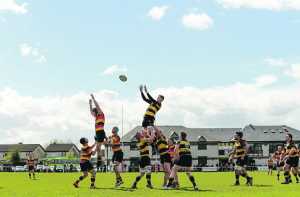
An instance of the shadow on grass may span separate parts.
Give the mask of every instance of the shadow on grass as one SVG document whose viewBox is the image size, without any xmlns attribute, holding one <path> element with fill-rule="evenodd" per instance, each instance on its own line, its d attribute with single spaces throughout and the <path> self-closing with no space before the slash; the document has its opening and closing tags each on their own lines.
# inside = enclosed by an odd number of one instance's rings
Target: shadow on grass
<svg viewBox="0 0 300 197">
<path fill-rule="evenodd" d="M 168 189 L 158 188 L 154 188 L 154 190 L 169 191 L 181 191 L 196 192 L 215 192 L 215 190 L 208 189 L 204 190 L 206 189 L 200 189 L 196 191 L 192 188 L 194 187 L 182 187 L 178 189 Z"/>
<path fill-rule="evenodd" d="M 113 187 L 106 188 L 102 187 L 98 187 L 94 190 L 110 190 L 121 191 L 130 192 L 134 191 L 134 190 L 130 188 L 122 187 L 117 188 Z"/>
<path fill-rule="evenodd" d="M 255 187 L 260 188 L 269 187 L 273 187 L 273 185 L 266 185 L 260 184 L 258 185 L 256 184 L 252 186 L 244 185 L 239 186 L 233 185 L 230 186 L 233 187 L 237 187 L 235 188 L 244 187 L 250 187 L 248 188 Z"/>
</svg>

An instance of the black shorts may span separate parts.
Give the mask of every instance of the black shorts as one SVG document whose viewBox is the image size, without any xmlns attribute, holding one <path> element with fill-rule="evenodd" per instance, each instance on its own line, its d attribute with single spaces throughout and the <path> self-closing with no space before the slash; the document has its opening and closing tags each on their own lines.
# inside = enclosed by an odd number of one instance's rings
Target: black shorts
<svg viewBox="0 0 300 197">
<path fill-rule="evenodd" d="M 176 161 L 175 160 L 175 164 L 181 167 L 192 167 L 192 156 L 189 154 L 185 154 L 187 155 L 181 155 L 179 159 Z"/>
<path fill-rule="evenodd" d="M 100 143 L 104 142 L 104 141 L 107 137 L 106 138 L 106 133 L 103 131 L 99 132 L 98 133 L 96 132 L 95 138 L 96 142 L 100 142 Z"/>
<path fill-rule="evenodd" d="M 28 166 L 28 170 L 30 171 L 34 171 L 35 170 L 34 166 Z"/>
<path fill-rule="evenodd" d="M 284 166 L 284 162 L 282 161 L 277 161 L 276 163 L 276 167 L 279 168 Z"/>
<path fill-rule="evenodd" d="M 160 158 L 160 162 L 161 164 L 168 163 L 172 163 L 170 155 L 167 153 L 168 154 L 161 155 Z"/>
<path fill-rule="evenodd" d="M 85 161 L 81 163 L 80 162 L 80 167 L 82 172 L 86 172 L 90 171 L 94 169 L 93 164 L 92 165 L 91 161 Z"/>
<path fill-rule="evenodd" d="M 237 158 L 236 163 L 237 166 L 244 167 L 247 165 L 248 158 L 246 155 L 242 160 L 241 156 L 240 158 Z"/>
<path fill-rule="evenodd" d="M 286 160 L 286 164 L 290 165 L 292 167 L 298 167 L 299 159 L 299 157 L 290 157 Z"/>
<path fill-rule="evenodd" d="M 273 169 L 273 165 L 268 165 L 268 169 L 270 170 Z"/>
<path fill-rule="evenodd" d="M 119 151 L 114 152 L 112 158 L 112 162 L 116 162 L 114 161 L 121 163 L 122 163 L 123 159 L 123 153 L 120 149 Z"/>
<path fill-rule="evenodd" d="M 149 156 L 142 156 L 140 159 L 140 168 L 145 168 L 146 166 L 150 166 L 151 164 L 151 160 Z"/>
<path fill-rule="evenodd" d="M 143 128 L 147 128 L 149 126 L 154 126 L 155 118 L 150 116 L 144 116 L 143 123 L 142 121 L 142 126 Z"/>
</svg>

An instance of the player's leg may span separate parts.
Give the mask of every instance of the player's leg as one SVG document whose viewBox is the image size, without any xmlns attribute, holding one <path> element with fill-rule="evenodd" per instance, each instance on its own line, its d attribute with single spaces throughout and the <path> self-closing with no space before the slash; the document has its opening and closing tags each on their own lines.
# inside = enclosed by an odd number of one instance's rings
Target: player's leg
<svg viewBox="0 0 300 197">
<path fill-rule="evenodd" d="M 188 177 L 194 188 L 194 190 L 198 190 L 197 183 L 196 185 L 195 179 L 191 172 L 192 171 L 192 167 L 187 167 L 186 169 L 186 173 Z"/>
<path fill-rule="evenodd" d="M 167 184 L 171 171 L 170 167 L 171 169 L 171 164 L 169 162 L 165 162 L 163 163 L 164 175 L 164 181 L 163 185 L 164 187 L 168 185 Z"/>
<path fill-rule="evenodd" d="M 171 174 L 170 174 L 167 186 L 169 188 L 173 187 L 174 185 L 175 176 L 180 168 L 181 168 L 179 165 L 175 164 L 172 169 L 171 172 Z"/>
<path fill-rule="evenodd" d="M 140 181 L 145 174 L 145 169 L 140 168 L 142 169 L 140 169 L 140 174 L 136 177 L 134 182 L 131 187 L 131 189 L 136 189 L 137 187 L 138 182 Z"/>
<path fill-rule="evenodd" d="M 239 166 L 236 166 L 235 169 L 235 184 L 233 184 L 237 186 L 240 185 L 240 179 L 239 181 L 240 175 L 240 171 Z"/>
<path fill-rule="evenodd" d="M 242 167 L 241 170 L 240 175 L 243 177 L 247 180 L 246 184 L 250 186 L 254 185 L 253 184 L 253 178 L 249 176 L 245 167 Z"/>
<path fill-rule="evenodd" d="M 88 175 L 88 171 L 83 171 L 83 175 L 79 177 L 79 179 L 74 182 L 73 185 L 75 188 L 79 188 L 79 183 L 85 179 Z"/>
<path fill-rule="evenodd" d="M 291 181 L 291 177 L 290 173 L 291 167 L 288 163 L 287 161 L 286 164 L 284 166 L 284 173 L 285 181 L 281 184 L 289 184 Z"/>
<path fill-rule="evenodd" d="M 90 171 L 91 177 L 91 182 L 90 189 L 95 189 L 96 188 L 95 184 L 96 178 L 96 169 L 93 168 L 92 163 L 91 166 L 89 173 Z"/>
</svg>

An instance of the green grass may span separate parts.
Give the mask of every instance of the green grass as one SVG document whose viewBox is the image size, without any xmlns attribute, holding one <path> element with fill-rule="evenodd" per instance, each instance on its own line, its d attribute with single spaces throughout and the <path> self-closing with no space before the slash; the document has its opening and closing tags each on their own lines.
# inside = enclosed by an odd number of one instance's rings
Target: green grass
<svg viewBox="0 0 300 197">
<path fill-rule="evenodd" d="M 127 173 L 123 175 L 125 183 L 123 188 L 117 189 L 113 189 L 114 178 L 114 174 L 110 173 L 103 174 L 98 172 L 96 183 L 98 189 L 92 190 L 88 189 L 90 180 L 86 179 L 81 185 L 82 186 L 78 189 L 73 188 L 72 184 L 74 180 L 78 178 L 79 173 L 65 174 L 38 174 L 38 180 L 29 180 L 26 173 L 0 173 L 0 197 L 7 197 L 73 197 L 122 197 L 126 196 L 135 197 L 162 197 L 166 196 L 173 197 L 191 197 L 195 196 L 208 197 L 280 197 L 295 197 L 300 195 L 300 184 L 298 185 L 294 183 L 289 185 L 282 185 L 276 180 L 275 175 L 271 176 L 267 176 L 265 172 L 255 172 L 250 174 L 254 177 L 254 187 L 249 187 L 244 185 L 244 180 L 241 180 L 242 186 L 232 186 L 234 179 L 234 173 L 194 173 L 196 180 L 200 187 L 200 191 L 196 192 L 192 190 L 191 185 L 184 174 L 180 174 L 180 180 L 182 189 L 178 190 L 170 190 L 166 191 L 161 189 L 162 179 L 162 173 L 153 173 L 153 183 L 156 189 L 150 190 L 145 187 L 145 178 L 140 182 L 136 191 L 131 191 L 129 188 L 137 173 Z"/>
</svg>

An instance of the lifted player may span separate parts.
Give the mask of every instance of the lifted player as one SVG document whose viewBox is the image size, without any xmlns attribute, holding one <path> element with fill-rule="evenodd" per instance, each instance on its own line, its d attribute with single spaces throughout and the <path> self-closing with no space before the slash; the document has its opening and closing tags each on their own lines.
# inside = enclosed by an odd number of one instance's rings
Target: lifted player
<svg viewBox="0 0 300 197">
<path fill-rule="evenodd" d="M 34 156 L 32 152 L 28 154 L 27 162 L 29 177 L 31 179 L 33 175 L 33 179 L 36 179 L 35 174 L 35 164 L 36 166 Z"/>
<path fill-rule="evenodd" d="M 95 185 L 96 171 L 91 161 L 91 157 L 93 154 L 94 156 L 96 152 L 97 151 L 93 150 L 97 144 L 98 143 L 95 143 L 91 146 L 89 146 L 87 138 L 82 138 L 81 137 L 80 142 L 82 146 L 80 156 L 80 163 L 81 171 L 83 172 L 83 176 L 78 177 L 80 178 L 72 185 L 76 188 L 79 188 L 79 183 L 85 179 L 88 175 L 89 172 L 91 175 L 91 182 L 90 189 L 94 189 L 96 188 Z"/>
<path fill-rule="evenodd" d="M 152 143 L 155 136 L 153 131 L 149 133 L 153 134 L 150 136 L 148 136 L 147 132 L 139 132 L 136 134 L 136 138 L 138 142 L 138 146 L 140 153 L 140 175 L 136 177 L 136 178 L 131 188 L 131 189 L 135 189 L 137 188 L 137 184 L 146 173 L 147 184 L 146 186 L 151 189 L 153 188 L 151 181 L 151 174 L 152 170 L 151 163 L 149 148 L 149 145 Z M 154 130 L 152 129 L 148 128 L 150 129 L 148 130 Z"/>
<path fill-rule="evenodd" d="M 116 181 L 115 186 L 118 187 L 122 185 L 124 183 L 120 174 L 122 170 L 123 154 L 123 152 L 121 148 L 121 143 L 119 135 L 118 136 L 119 128 L 117 127 L 113 127 L 112 132 L 112 136 L 110 136 L 109 140 L 109 144 L 111 145 L 113 153 L 112 160 L 113 164 L 113 168 L 116 176 Z"/>
<path fill-rule="evenodd" d="M 90 111 L 92 115 L 95 119 L 95 139 L 97 143 L 97 149 L 96 147 L 97 157 L 99 158 L 101 157 L 100 150 L 101 150 L 101 146 L 105 143 L 107 139 L 104 128 L 105 122 L 105 116 L 103 112 L 95 98 L 93 94 L 91 94 L 91 98 L 89 101 L 89 105 Z M 93 102 L 95 106 L 93 109 Z"/>
<path fill-rule="evenodd" d="M 154 126 L 155 119 L 156 113 L 160 110 L 162 103 L 164 99 L 164 96 L 160 95 L 158 97 L 156 101 L 149 93 L 146 86 L 144 86 L 144 90 L 146 94 L 146 97 L 143 91 L 143 87 L 141 84 L 140 88 L 140 92 L 142 97 L 144 101 L 148 103 L 149 105 L 145 113 L 142 125 L 145 131 L 146 130 L 148 126 Z"/>
<path fill-rule="evenodd" d="M 194 176 L 191 174 L 192 168 L 192 160 L 191 149 L 189 141 L 187 139 L 187 135 L 185 132 L 181 132 L 181 138 L 175 148 L 175 152 L 178 152 L 179 156 L 179 160 L 177 161 L 176 162 L 172 169 L 170 177 L 168 183 L 167 188 L 170 189 L 174 188 L 174 182 L 176 174 L 179 170 L 181 170 L 185 171 L 187 175 L 193 186 L 194 190 L 198 190 L 198 188 L 196 184 Z"/>
<path fill-rule="evenodd" d="M 235 170 L 235 175 L 236 179 L 235 186 L 240 185 L 239 177 L 241 176 L 245 178 L 247 180 L 246 184 L 249 186 L 252 186 L 253 184 L 253 178 L 249 176 L 246 170 L 247 161 L 248 157 L 247 155 L 248 151 L 249 148 L 247 143 L 246 140 L 243 139 L 243 133 L 241 132 L 236 132 L 235 136 L 234 137 L 234 148 L 232 152 L 230 153 L 229 162 L 231 163 L 233 159 L 236 159 Z"/>
</svg>

